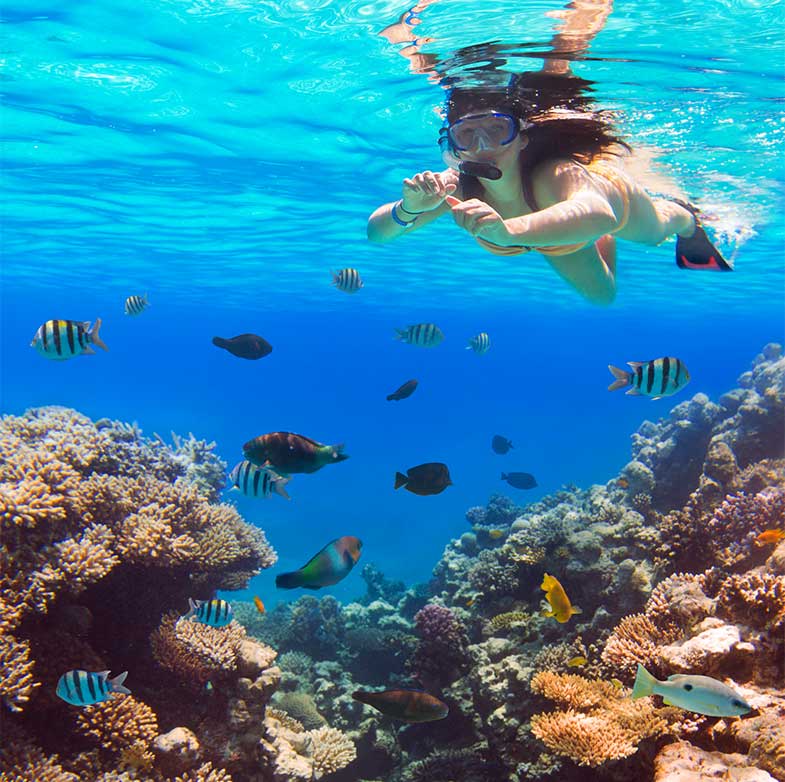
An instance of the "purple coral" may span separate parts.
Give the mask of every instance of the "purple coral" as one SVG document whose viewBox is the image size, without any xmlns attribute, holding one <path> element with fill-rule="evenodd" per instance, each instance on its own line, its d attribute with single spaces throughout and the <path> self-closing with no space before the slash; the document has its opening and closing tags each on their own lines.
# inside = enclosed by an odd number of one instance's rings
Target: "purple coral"
<svg viewBox="0 0 785 782">
<path fill-rule="evenodd" d="M 420 639 L 410 665 L 422 683 L 427 686 L 444 686 L 457 678 L 468 662 L 466 628 L 449 608 L 436 604 L 428 604 L 415 615 L 414 620 Z"/>
</svg>

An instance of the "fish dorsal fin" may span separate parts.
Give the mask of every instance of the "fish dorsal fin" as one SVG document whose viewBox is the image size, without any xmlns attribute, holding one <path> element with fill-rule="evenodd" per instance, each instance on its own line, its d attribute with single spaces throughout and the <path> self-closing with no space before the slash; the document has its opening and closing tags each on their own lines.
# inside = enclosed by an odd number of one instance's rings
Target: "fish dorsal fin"
<svg viewBox="0 0 785 782">
<path fill-rule="evenodd" d="M 105 681 L 107 678 L 110 672 L 110 670 L 106 670 L 104 671 L 96 672 L 96 675 Z"/>
<path fill-rule="evenodd" d="M 649 362 L 630 361 L 626 363 L 635 371 L 638 367 L 642 367 L 649 363 Z"/>
<path fill-rule="evenodd" d="M 294 435 L 299 439 L 308 443 L 318 448 L 325 447 L 324 444 L 317 441 L 309 437 L 301 435 Z"/>
</svg>

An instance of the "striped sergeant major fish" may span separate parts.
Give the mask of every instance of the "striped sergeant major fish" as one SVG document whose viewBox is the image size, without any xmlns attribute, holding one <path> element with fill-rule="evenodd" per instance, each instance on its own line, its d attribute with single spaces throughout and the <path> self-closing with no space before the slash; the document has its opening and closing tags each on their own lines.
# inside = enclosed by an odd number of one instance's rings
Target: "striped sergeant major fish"
<svg viewBox="0 0 785 782">
<path fill-rule="evenodd" d="M 136 316 L 142 313 L 149 305 L 148 295 L 146 292 L 144 296 L 134 295 L 128 296 L 125 301 L 124 309 L 125 315 Z"/>
<path fill-rule="evenodd" d="M 92 672 L 81 670 L 71 670 L 61 676 L 58 681 L 56 691 L 57 696 L 68 703 L 75 706 L 87 706 L 102 702 L 110 699 L 112 693 L 130 694 L 130 692 L 123 684 L 127 676 L 127 670 L 112 679 L 108 678 L 110 671 Z"/>
<path fill-rule="evenodd" d="M 364 286 L 358 270 L 353 268 L 345 268 L 337 272 L 331 271 L 333 283 L 338 289 L 347 293 L 355 293 Z"/>
<path fill-rule="evenodd" d="M 274 492 L 288 500 L 291 499 L 284 486 L 292 479 L 283 477 L 270 468 L 257 466 L 246 460 L 244 460 L 236 465 L 229 474 L 233 487 L 239 489 L 244 496 L 266 499 Z"/>
<path fill-rule="evenodd" d="M 439 345 L 444 339 L 444 334 L 434 323 L 422 323 L 420 324 L 411 325 L 404 329 L 396 329 L 396 339 L 397 339 L 409 344 L 424 347 L 433 347 Z"/>
<path fill-rule="evenodd" d="M 472 350 L 479 355 L 483 355 L 488 352 L 491 344 L 489 334 L 483 332 L 469 339 L 466 349 Z"/>
<path fill-rule="evenodd" d="M 55 360 L 64 360 L 83 354 L 87 355 L 96 353 L 90 346 L 95 345 L 105 350 L 109 349 L 99 337 L 99 330 L 102 322 L 99 317 L 92 328 L 90 321 L 82 322 L 70 320 L 49 320 L 40 326 L 31 342 L 31 346 L 36 348 L 44 357 Z"/>
<path fill-rule="evenodd" d="M 204 601 L 189 599 L 189 611 L 180 618 L 183 620 L 189 620 L 194 617 L 200 623 L 213 627 L 220 628 L 229 624 L 233 618 L 233 612 L 230 604 L 226 601 L 222 599 L 213 599 Z"/>
<path fill-rule="evenodd" d="M 680 359 L 672 357 L 665 357 L 645 362 L 626 362 L 632 368 L 631 372 L 609 365 L 608 367 L 615 379 L 613 383 L 607 387 L 611 391 L 630 386 L 627 395 L 645 395 L 655 400 L 674 394 L 686 385 L 690 379 L 690 375 L 685 365 Z"/>
</svg>

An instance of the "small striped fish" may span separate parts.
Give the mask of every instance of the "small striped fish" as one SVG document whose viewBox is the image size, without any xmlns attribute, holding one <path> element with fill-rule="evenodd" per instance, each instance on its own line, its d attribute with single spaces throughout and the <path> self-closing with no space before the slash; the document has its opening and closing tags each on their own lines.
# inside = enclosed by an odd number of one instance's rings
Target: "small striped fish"
<svg viewBox="0 0 785 782">
<path fill-rule="evenodd" d="M 233 613 L 231 606 L 227 601 L 220 599 L 214 599 L 205 601 L 189 599 L 189 611 L 180 619 L 187 620 L 195 617 L 198 622 L 214 627 L 219 628 L 226 626 L 232 621 Z"/>
<path fill-rule="evenodd" d="M 271 469 L 257 466 L 245 460 L 236 465 L 229 474 L 233 487 L 239 489 L 244 496 L 267 499 L 275 492 L 286 499 L 291 499 L 284 487 L 292 478 L 285 478 L 279 475 Z"/>
<path fill-rule="evenodd" d="M 484 355 L 490 348 L 490 338 L 488 334 L 483 332 L 471 338 L 466 348 L 472 350 L 479 355 Z"/>
<path fill-rule="evenodd" d="M 686 385 L 690 379 L 690 375 L 686 367 L 680 359 L 672 357 L 665 357 L 645 362 L 627 362 L 632 369 L 632 373 L 611 365 L 608 367 L 616 380 L 607 388 L 611 391 L 631 386 L 626 393 L 630 395 L 642 395 L 657 399 L 674 394 Z"/>
<path fill-rule="evenodd" d="M 333 284 L 340 290 L 349 293 L 356 293 L 363 285 L 360 275 L 357 269 L 351 268 L 346 268 L 336 272 L 331 272 L 333 279 Z"/>
<path fill-rule="evenodd" d="M 123 684 L 127 676 L 127 671 L 120 674 L 112 679 L 108 679 L 109 670 L 95 673 L 82 670 L 71 670 L 61 676 L 58 681 L 56 691 L 57 696 L 71 705 L 80 706 L 86 706 L 102 702 L 110 699 L 112 693 L 130 694 L 130 692 Z"/>
<path fill-rule="evenodd" d="M 405 329 L 396 329 L 396 338 L 406 343 L 423 347 L 433 347 L 438 345 L 444 340 L 444 334 L 434 323 L 423 323 L 409 326 Z"/>
<path fill-rule="evenodd" d="M 128 296 L 125 301 L 124 310 L 126 315 L 136 316 L 142 313 L 149 305 L 148 295 L 146 292 L 144 296 L 134 295 Z"/>
<path fill-rule="evenodd" d="M 70 320 L 49 320 L 40 326 L 30 344 L 46 357 L 55 360 L 65 360 L 83 354 L 92 354 L 96 352 L 90 347 L 91 343 L 107 351 L 108 348 L 99 337 L 99 331 L 102 319 L 98 318 L 92 328 L 90 322 L 81 322 Z"/>
</svg>

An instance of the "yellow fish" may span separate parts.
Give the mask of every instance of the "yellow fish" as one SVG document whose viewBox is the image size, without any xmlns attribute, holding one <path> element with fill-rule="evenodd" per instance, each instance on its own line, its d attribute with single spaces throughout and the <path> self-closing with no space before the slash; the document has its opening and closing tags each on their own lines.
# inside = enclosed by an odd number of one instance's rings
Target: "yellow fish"
<svg viewBox="0 0 785 782">
<path fill-rule="evenodd" d="M 626 478 L 622 477 L 619 477 L 621 478 L 617 479 L 617 483 L 620 487 L 625 489 L 629 487 L 629 482 Z"/>
<path fill-rule="evenodd" d="M 769 544 L 777 543 L 785 538 L 785 531 L 777 529 L 768 529 L 756 536 L 756 541 L 757 545 L 761 546 Z"/>
<path fill-rule="evenodd" d="M 545 573 L 541 587 L 546 593 L 545 597 L 550 605 L 550 610 L 541 612 L 544 617 L 553 617 L 560 623 L 567 623 L 572 615 L 582 613 L 580 608 L 572 605 L 561 584 L 556 578 Z"/>
<path fill-rule="evenodd" d="M 494 540 L 501 538 L 505 533 L 501 530 L 497 529 L 493 529 L 488 532 L 490 538 Z"/>
<path fill-rule="evenodd" d="M 567 661 L 567 667 L 580 667 L 587 664 L 588 660 L 583 656 L 576 656 L 571 658 L 571 659 Z"/>
<path fill-rule="evenodd" d="M 258 611 L 261 615 L 265 613 L 265 607 L 263 602 L 258 596 L 254 596 L 253 601 Z"/>
<path fill-rule="evenodd" d="M 610 682 L 615 688 L 620 690 L 623 689 L 624 685 L 623 684 L 620 680 L 616 678 L 611 678 Z"/>
<path fill-rule="evenodd" d="M 471 598 L 465 601 L 465 603 L 466 607 L 470 607 L 474 605 L 475 601 L 475 598 Z"/>
</svg>

